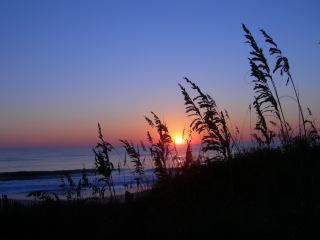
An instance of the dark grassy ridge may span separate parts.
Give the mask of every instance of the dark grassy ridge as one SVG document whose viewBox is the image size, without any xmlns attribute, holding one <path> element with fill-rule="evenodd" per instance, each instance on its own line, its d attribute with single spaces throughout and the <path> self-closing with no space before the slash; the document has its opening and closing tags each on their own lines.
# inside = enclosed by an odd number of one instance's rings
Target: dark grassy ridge
<svg viewBox="0 0 320 240">
<path fill-rule="evenodd" d="M 310 146 L 299 142 L 298 146 L 288 149 L 274 148 L 255 149 L 236 156 L 228 162 L 216 162 L 205 165 L 195 164 L 183 169 L 183 174 L 166 180 L 162 185 L 155 187 L 149 192 L 134 202 L 120 203 L 113 202 L 105 203 L 77 201 L 58 202 L 50 201 L 25 207 L 13 204 L 1 209 L 1 230 L 2 236 L 22 236 L 52 238 L 83 238 L 87 237 L 124 238 L 136 236 L 145 239 L 173 238 L 178 239 L 227 239 L 316 239 L 320 233 L 320 145 Z"/>
</svg>

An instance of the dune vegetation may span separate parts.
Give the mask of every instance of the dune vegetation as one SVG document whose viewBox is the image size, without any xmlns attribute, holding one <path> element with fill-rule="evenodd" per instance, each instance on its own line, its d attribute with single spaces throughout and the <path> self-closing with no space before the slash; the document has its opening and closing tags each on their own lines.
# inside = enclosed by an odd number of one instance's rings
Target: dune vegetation
<svg viewBox="0 0 320 240">
<path fill-rule="evenodd" d="M 251 138 L 255 144 L 249 147 L 244 147 L 241 142 L 239 129 L 235 127 L 234 132 L 227 110 L 219 111 L 216 103 L 212 97 L 204 92 L 191 80 L 184 78 L 185 82 L 191 89 L 192 96 L 183 84 L 179 84 L 185 104 L 185 108 L 191 122 L 189 129 L 182 133 L 187 146 L 183 156 L 179 153 L 167 127 L 152 111 L 152 118 L 144 117 L 150 127 L 156 129 L 157 137 L 147 132 L 148 145 L 135 146 L 130 141 L 120 140 L 134 166 L 132 173 L 138 190 L 133 194 L 127 191 L 122 202 L 113 185 L 112 174 L 121 170 L 121 166 L 115 167 L 107 154 L 114 149 L 105 139 L 99 124 L 99 142 L 94 150 L 96 171 L 96 179 L 93 183 L 88 181 L 85 170 L 79 183 L 75 184 L 67 173 L 62 178 L 61 188 L 67 200 L 63 201 L 54 193 L 42 191 L 28 194 L 41 199 L 42 203 L 26 205 L 3 198 L 0 208 L 2 233 L 11 237 L 17 235 L 47 238 L 83 238 L 92 237 L 117 238 L 138 237 L 142 239 L 282 239 L 316 239 L 320 234 L 320 156 L 319 133 L 310 109 L 304 113 L 299 95 L 290 72 L 289 62 L 275 42 L 264 30 L 260 31 L 269 47 L 269 57 L 276 57 L 276 63 L 274 67 L 269 66 L 265 53 L 260 48 L 249 30 L 243 25 L 246 41 L 252 48 L 249 59 L 255 94 L 252 105 L 257 117 Z M 298 126 L 291 127 L 287 121 L 275 80 L 276 73 L 286 79 L 286 87 L 292 88 L 294 102 L 299 112 Z M 154 167 L 154 181 L 150 182 L 145 173 L 145 159 L 141 156 L 140 151 L 148 152 Z M 202 147 L 199 153 L 193 152 L 191 132 L 201 134 Z M 96 197 L 91 200 L 81 198 L 81 189 L 90 189 Z M 102 201 L 106 196 L 109 201 Z M 122 167 L 126 165 L 126 157 Z"/>
</svg>

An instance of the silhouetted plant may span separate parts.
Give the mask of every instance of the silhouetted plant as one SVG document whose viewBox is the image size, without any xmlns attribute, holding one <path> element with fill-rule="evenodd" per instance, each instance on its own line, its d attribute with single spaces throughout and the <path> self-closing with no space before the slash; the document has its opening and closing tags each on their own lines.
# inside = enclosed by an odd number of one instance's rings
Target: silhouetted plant
<svg viewBox="0 0 320 240">
<path fill-rule="evenodd" d="M 252 135 L 259 144 L 261 147 L 265 142 L 269 147 L 272 141 L 275 136 L 275 133 L 268 128 L 264 117 L 260 108 L 260 104 L 261 105 L 256 99 L 253 103 L 254 106 L 256 110 L 258 116 L 258 120 L 256 124 L 255 130 L 256 130 L 260 131 L 263 135 L 265 139 L 263 142 L 262 138 L 255 133 Z"/>
<path fill-rule="evenodd" d="M 112 172 L 114 169 L 113 163 L 110 161 L 108 153 L 110 151 L 114 148 L 113 147 L 109 142 L 104 141 L 103 136 L 101 130 L 100 124 L 98 123 L 99 134 L 99 138 L 102 142 L 97 144 L 96 149 L 100 149 L 97 152 L 94 148 L 93 151 L 95 155 L 95 169 L 98 171 L 94 173 L 96 174 L 97 173 L 102 176 L 102 178 L 98 178 L 97 182 L 103 182 L 106 184 L 100 188 L 99 191 L 100 196 L 104 197 L 105 192 L 107 188 L 111 197 L 111 199 L 116 196 L 115 188 L 114 187 L 112 177 Z"/>
<path fill-rule="evenodd" d="M 137 181 L 137 188 L 139 188 L 142 180 L 143 180 L 143 175 L 145 175 L 144 171 L 144 167 L 145 159 L 141 160 L 139 149 L 139 147 L 136 148 L 138 149 L 135 149 L 132 142 L 131 141 L 131 145 L 127 140 L 120 140 L 124 145 L 124 147 L 129 156 L 134 164 L 135 169 L 134 169 L 133 173 L 135 176 L 134 180 Z"/>
<path fill-rule="evenodd" d="M 64 174 L 67 179 L 69 186 L 65 183 L 63 174 L 61 177 L 61 183 L 60 187 L 64 196 L 66 196 L 68 200 L 72 199 L 73 196 L 75 192 L 75 184 L 72 179 L 68 173 L 64 171 Z"/>
<path fill-rule="evenodd" d="M 265 139 L 265 142 L 255 134 L 253 135 L 258 142 L 269 145 L 275 136 L 274 132 L 269 129 L 264 116 L 270 116 L 274 117 L 280 121 L 280 139 L 282 140 L 282 144 L 290 144 L 293 137 L 288 134 L 291 128 L 288 122 L 286 122 L 285 118 L 276 86 L 266 59 L 261 48 L 259 48 L 252 35 L 243 23 L 242 27 L 245 32 L 245 37 L 249 40 L 245 43 L 249 43 L 254 50 L 250 54 L 254 56 L 249 59 L 251 67 L 251 76 L 256 77 L 253 81 L 255 85 L 254 89 L 258 95 L 255 100 L 254 105 L 258 115 L 258 121 L 255 129 L 261 132 Z M 300 103 L 300 99 L 296 88 L 293 81 L 288 60 L 287 58 L 283 56 L 281 51 L 271 37 L 262 29 L 259 29 L 265 38 L 266 42 L 272 45 L 269 49 L 270 55 L 275 55 L 277 59 L 273 72 L 274 73 L 279 69 L 281 77 L 286 72 L 288 79 L 287 77 L 286 86 L 291 81 L 295 95 L 293 99 L 297 102 L 299 111 L 299 136 L 307 139 L 319 139 L 318 131 L 317 130 L 312 122 L 305 119 L 303 111 Z M 269 87 L 268 82 L 271 81 L 276 98 L 274 98 L 273 94 Z M 277 124 L 273 121 L 269 121 L 274 126 Z M 302 134 L 301 125 L 303 126 L 303 132 Z"/>
<path fill-rule="evenodd" d="M 82 177 L 79 181 L 77 185 L 76 185 L 71 177 L 68 172 L 64 171 L 63 170 L 63 175 L 61 175 L 61 182 L 60 186 L 59 186 L 62 192 L 62 195 L 66 197 L 68 199 L 66 200 L 78 199 L 82 198 L 82 192 L 83 188 L 95 189 L 99 188 L 97 186 L 93 184 L 88 182 L 87 174 L 85 168 L 83 167 Z M 27 197 L 33 197 L 46 201 L 50 200 L 53 201 L 55 200 L 58 201 L 60 200 L 58 196 L 54 191 L 38 190 L 39 191 L 34 191 L 28 194 Z M 65 177 L 67 180 L 68 184 L 65 183 Z"/>
<path fill-rule="evenodd" d="M 288 85 L 289 81 L 290 81 L 293 87 L 296 98 L 295 99 L 298 105 L 299 111 L 299 122 L 303 124 L 300 124 L 299 125 L 299 130 L 301 126 L 302 125 L 303 126 L 304 132 L 304 136 L 306 135 L 306 131 L 305 120 L 302 108 L 300 103 L 300 99 L 298 93 L 296 89 L 290 72 L 290 68 L 289 63 L 287 58 L 283 56 L 281 51 L 277 46 L 277 45 L 269 35 L 262 29 L 260 29 L 260 30 L 266 39 L 265 41 L 269 43 L 274 46 L 269 48 L 270 55 L 276 54 L 277 61 L 274 69 L 273 72 L 274 74 L 279 68 L 281 77 L 285 71 L 288 77 L 287 80 L 286 85 Z M 299 134 L 302 135 L 301 131 L 300 129 Z"/>
<path fill-rule="evenodd" d="M 231 151 L 230 147 L 231 135 L 227 126 L 225 118 L 223 112 L 219 112 L 216 104 L 209 94 L 203 94 L 199 87 L 197 86 L 187 78 L 184 78 L 187 82 L 191 84 L 191 88 L 197 91 L 199 95 L 192 99 L 189 95 L 184 87 L 180 83 L 179 85 L 181 89 L 184 96 L 185 103 L 186 107 L 186 113 L 192 113 L 187 116 L 195 116 L 190 126 L 192 130 L 203 134 L 202 139 L 202 143 L 205 145 L 202 150 L 205 152 L 214 151 L 218 153 L 218 155 L 208 160 L 208 161 L 217 160 L 222 160 L 226 161 L 231 158 Z M 200 111 L 204 109 L 203 113 Z"/>
<path fill-rule="evenodd" d="M 82 197 L 81 192 L 82 188 L 85 187 L 92 187 L 87 178 L 85 168 L 83 168 L 82 178 L 79 181 L 77 187 L 70 175 L 65 171 L 63 171 L 63 175 L 61 175 L 61 183 L 59 187 L 61 188 L 62 194 L 62 195 L 67 197 L 67 200 L 71 200 L 75 198 L 79 199 L 80 198 Z M 39 191 L 34 191 L 28 194 L 27 197 L 33 197 L 46 201 L 51 200 L 49 201 L 54 201 L 54 200 L 58 201 L 60 200 L 58 196 L 55 192 L 51 191 L 41 190 L 37 190 Z M 65 177 L 67 180 L 68 184 L 65 183 Z M 75 197 L 73 196 L 76 195 Z"/>
<path fill-rule="evenodd" d="M 155 123 L 153 123 L 153 121 L 146 117 L 145 118 L 148 123 L 152 128 L 155 126 L 159 135 L 159 139 L 158 142 L 154 142 L 148 130 L 147 134 L 148 140 L 151 145 L 150 149 L 150 153 L 154 162 L 155 166 L 155 168 L 154 172 L 157 178 L 158 182 L 159 183 L 164 181 L 167 180 L 167 162 L 169 158 L 170 152 L 171 154 L 170 144 L 172 143 L 172 139 L 169 133 L 168 129 L 165 124 L 163 124 L 159 118 L 152 112 L 151 113 L 153 114 Z"/>
<path fill-rule="evenodd" d="M 185 166 L 187 166 L 188 167 L 193 161 L 192 149 L 191 144 L 191 140 L 186 140 L 187 144 L 187 147 L 185 161 Z"/>
<path fill-rule="evenodd" d="M 186 130 L 184 127 L 182 134 L 182 141 L 187 143 L 186 144 L 187 148 L 186 149 L 186 153 L 185 157 L 184 166 L 187 167 L 193 162 L 193 158 L 191 142 L 192 142 L 192 131 L 190 128 L 189 131 L 187 138 L 186 135 Z M 182 153 L 178 154 L 181 155 L 181 154 Z"/>
<path fill-rule="evenodd" d="M 40 191 L 34 191 L 28 194 L 26 197 L 35 197 L 35 199 L 37 199 L 41 200 L 45 202 L 50 201 L 54 201 L 54 200 L 58 202 L 59 200 L 60 202 L 60 199 L 56 193 L 52 191 L 44 191 L 38 190 Z"/>
<path fill-rule="evenodd" d="M 304 120 L 304 122 L 309 124 L 307 128 L 306 126 L 307 125 L 304 125 L 306 128 L 305 130 L 306 138 L 310 143 L 311 144 L 315 144 L 320 138 L 317 127 L 316 129 L 315 119 L 313 119 L 313 116 L 311 110 L 308 108 L 307 107 L 309 115 L 312 119 L 313 120 Z"/>
<path fill-rule="evenodd" d="M 267 114 L 279 120 L 280 124 L 280 128 L 281 136 L 286 143 L 289 136 L 287 125 L 282 108 L 275 83 L 271 74 L 269 66 L 263 52 L 262 48 L 259 48 L 257 44 L 250 31 L 249 31 L 243 23 L 242 27 L 245 32 L 245 37 L 249 40 L 245 43 L 249 43 L 253 49 L 250 53 L 253 57 L 248 59 L 251 67 L 251 76 L 256 78 L 252 81 L 255 83 L 254 89 L 258 95 L 255 100 L 256 104 L 254 106 L 258 113 L 259 117 L 259 121 L 261 121 L 263 116 Z M 257 130 L 264 130 L 264 133 L 262 132 L 265 137 L 268 136 L 265 141 L 268 146 L 270 143 L 270 137 L 273 135 L 268 135 L 265 133 L 270 132 L 266 124 L 262 128 L 260 123 L 258 123 L 259 127 L 257 127 Z M 269 81 L 271 82 L 276 98 L 273 95 L 268 83 Z M 261 108 L 262 104 L 265 107 Z M 259 110 L 256 108 L 259 107 Z"/>
<path fill-rule="evenodd" d="M 62 194 L 67 197 L 68 200 L 75 199 L 73 198 L 79 199 L 83 197 L 82 194 L 82 190 L 87 188 L 89 189 L 93 189 L 93 193 L 94 193 L 98 190 L 95 189 L 99 188 L 95 185 L 91 183 L 89 183 L 89 181 L 87 177 L 87 173 L 85 169 L 85 167 L 83 167 L 82 176 L 79 180 L 78 184 L 76 185 L 70 175 L 65 171 L 62 173 L 64 173 L 64 176 L 63 175 L 61 177 L 61 183 L 60 187 L 62 191 Z M 68 184 L 65 183 L 64 178 L 65 175 L 65 177 L 66 177 Z M 75 198 L 74 196 L 75 194 Z"/>
</svg>

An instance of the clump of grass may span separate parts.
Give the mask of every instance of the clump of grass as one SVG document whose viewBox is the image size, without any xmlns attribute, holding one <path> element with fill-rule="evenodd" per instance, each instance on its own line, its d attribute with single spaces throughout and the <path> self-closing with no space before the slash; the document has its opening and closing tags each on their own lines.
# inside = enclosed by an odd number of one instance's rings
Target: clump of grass
<svg viewBox="0 0 320 240">
<path fill-rule="evenodd" d="M 277 61 L 273 71 L 274 74 L 277 70 L 280 70 L 280 74 L 282 77 L 283 73 L 286 73 L 288 77 L 286 83 L 287 86 L 290 80 L 291 83 L 295 94 L 295 99 L 298 105 L 299 113 L 300 116 L 299 121 L 299 135 L 306 135 L 306 128 L 305 124 L 306 124 L 302 108 L 300 103 L 300 99 L 296 88 L 291 75 L 289 63 L 287 58 L 283 56 L 281 51 L 271 37 L 262 29 L 260 29 L 265 38 L 265 41 L 271 44 L 272 46 L 269 50 L 270 55 L 276 55 Z M 301 128 L 301 124 L 303 127 L 303 132 L 302 134 Z"/>
<path fill-rule="evenodd" d="M 107 188 L 111 198 L 112 199 L 116 199 L 116 194 L 115 189 L 113 184 L 112 173 L 115 169 L 113 164 L 110 160 L 108 153 L 109 152 L 113 149 L 113 146 L 109 143 L 105 141 L 104 141 L 101 129 L 100 124 L 98 124 L 99 134 L 99 138 L 101 142 L 97 144 L 96 149 L 100 149 L 97 152 L 94 148 L 93 151 L 95 155 L 95 167 L 97 171 L 95 174 L 97 173 L 103 177 L 96 180 L 99 182 L 103 182 L 106 184 L 101 187 L 96 189 L 99 191 L 100 196 L 104 197 L 104 195 Z"/>
<path fill-rule="evenodd" d="M 134 175 L 134 179 L 132 180 L 135 180 L 137 184 L 137 191 L 141 190 L 142 186 L 142 182 L 143 182 L 145 178 L 145 174 L 144 170 L 145 166 L 145 158 L 141 159 L 140 153 L 139 151 L 139 147 L 136 148 L 136 150 L 131 141 L 131 145 L 127 140 L 120 140 L 124 145 L 124 147 L 129 156 L 134 164 L 134 171 L 131 173 Z M 144 147 L 144 145 L 141 146 Z"/>
<path fill-rule="evenodd" d="M 149 148 L 151 156 L 153 160 L 155 165 L 155 169 L 154 172 L 157 178 L 157 183 L 160 184 L 167 181 L 168 177 L 168 163 L 169 157 L 172 151 L 170 144 L 173 142 L 168 130 L 167 126 L 163 123 L 161 121 L 153 112 L 151 112 L 154 118 L 154 122 L 148 118 L 146 116 L 145 118 L 148 123 L 152 128 L 155 127 L 159 136 L 158 142 L 154 142 L 152 136 L 151 137 L 149 130 L 147 133 L 148 140 L 151 145 L 151 147 Z"/>
<path fill-rule="evenodd" d="M 272 45 L 269 49 L 270 55 L 275 55 L 277 59 L 275 66 L 272 73 L 266 58 L 261 47 L 259 48 L 254 38 L 249 30 L 248 30 L 243 23 L 242 27 L 245 32 L 245 36 L 248 41 L 245 43 L 249 43 L 254 50 L 249 53 L 253 57 L 248 59 L 251 67 L 251 74 L 254 78 L 253 82 L 255 83 L 254 90 L 256 91 L 257 95 L 254 102 L 254 106 L 258 115 L 258 120 L 255 129 L 262 133 L 264 140 L 256 134 L 252 136 L 261 144 L 270 145 L 276 135 L 269 127 L 265 118 L 267 116 L 275 119 L 277 121 L 271 120 L 269 122 L 276 127 L 278 121 L 280 124 L 280 134 L 278 135 L 283 145 L 284 144 L 291 144 L 293 137 L 290 133 L 291 128 L 285 117 L 282 107 L 278 91 L 272 74 L 273 74 L 280 69 L 280 75 L 287 74 L 286 86 L 290 81 L 293 88 L 295 96 L 294 100 L 297 102 L 299 113 L 299 130 L 298 137 L 308 139 L 312 138 L 313 140 L 320 139 L 316 128 L 312 122 L 305 119 L 303 111 L 300 103 L 300 99 L 291 74 L 290 72 L 290 68 L 288 59 L 282 55 L 282 52 L 272 38 L 262 29 L 259 30 L 265 38 L 266 42 Z M 273 92 L 269 86 L 270 82 L 273 89 Z"/>
<path fill-rule="evenodd" d="M 255 129 L 261 131 L 266 140 L 264 141 L 256 135 L 254 135 L 257 141 L 266 143 L 269 146 L 274 136 L 274 134 L 267 126 L 264 114 L 268 114 L 280 122 L 280 130 L 282 139 L 286 142 L 289 135 L 286 122 L 284 115 L 276 86 L 274 81 L 266 58 L 261 47 L 260 49 L 257 44 L 250 31 L 242 24 L 243 28 L 245 32 L 245 37 L 249 40 L 245 43 L 249 43 L 253 49 L 250 53 L 253 57 L 248 59 L 251 67 L 251 74 L 254 78 L 253 82 L 255 83 L 254 90 L 258 95 L 254 102 L 254 106 L 257 112 L 259 120 L 258 121 Z M 269 86 L 269 82 L 271 82 L 273 89 L 275 93 L 276 97 L 275 98 Z M 265 107 L 261 108 L 262 104 Z M 272 123 L 276 124 L 274 120 Z"/>
<path fill-rule="evenodd" d="M 192 82 L 188 79 L 184 78 L 191 86 L 191 88 L 197 91 L 198 94 L 199 95 L 192 99 L 184 87 L 180 83 L 179 85 L 181 89 L 184 96 L 185 103 L 186 107 L 186 113 L 191 113 L 187 116 L 196 116 L 193 120 L 190 125 L 193 131 L 203 134 L 202 138 L 202 142 L 204 145 L 203 150 L 204 152 L 213 151 L 217 152 L 219 154 L 208 160 L 207 161 L 223 160 L 226 161 L 231 158 L 231 150 L 230 146 L 231 140 L 231 135 L 226 123 L 226 120 L 222 111 L 219 111 L 215 102 L 210 95 L 202 93 L 199 87 Z"/>
<path fill-rule="evenodd" d="M 85 167 L 83 166 L 82 176 L 77 185 L 74 182 L 70 175 L 65 171 L 63 172 L 64 176 L 62 174 L 61 179 L 61 183 L 60 188 L 62 191 L 63 196 L 67 196 L 67 200 L 71 200 L 75 198 L 80 200 L 83 196 L 81 191 L 85 188 L 92 188 L 94 192 L 98 192 L 97 186 L 91 183 L 89 183 L 89 181 L 87 177 L 87 173 Z M 64 177 L 66 178 L 68 183 L 67 185 L 65 182 Z"/>
</svg>

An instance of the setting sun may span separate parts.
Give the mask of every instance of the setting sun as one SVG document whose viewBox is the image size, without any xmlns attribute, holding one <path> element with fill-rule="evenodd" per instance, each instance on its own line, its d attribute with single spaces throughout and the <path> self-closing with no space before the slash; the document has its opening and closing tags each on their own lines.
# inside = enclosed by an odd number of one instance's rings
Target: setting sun
<svg viewBox="0 0 320 240">
<path fill-rule="evenodd" d="M 177 144 L 181 144 L 182 143 L 182 139 L 179 137 L 175 139 L 175 141 Z"/>
</svg>

